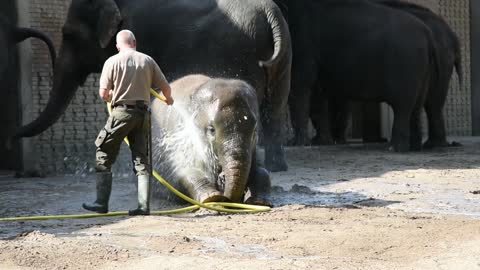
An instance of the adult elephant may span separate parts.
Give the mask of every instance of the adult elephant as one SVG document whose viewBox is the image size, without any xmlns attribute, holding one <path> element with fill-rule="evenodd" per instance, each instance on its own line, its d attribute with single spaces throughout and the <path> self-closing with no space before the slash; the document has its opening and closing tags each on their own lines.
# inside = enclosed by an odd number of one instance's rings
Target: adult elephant
<svg viewBox="0 0 480 270">
<path fill-rule="evenodd" d="M 157 170 L 190 196 L 200 202 L 222 201 L 243 202 L 262 204 L 269 204 L 261 198 L 269 191 L 270 183 L 268 172 L 257 163 L 256 155 L 257 133 L 260 115 L 255 90 L 246 81 L 229 79 L 213 79 L 203 75 L 189 75 L 172 83 L 172 95 L 175 101 L 173 108 L 168 106 L 158 99 L 152 102 L 153 164 Z"/>
<path fill-rule="evenodd" d="M 3 79 L 8 69 L 11 62 L 11 59 L 14 54 L 14 47 L 19 43 L 29 38 L 37 38 L 45 42 L 48 47 L 53 67 L 56 55 L 54 46 L 52 40 L 44 33 L 40 31 L 34 29 L 28 28 L 18 27 L 10 23 L 7 19 L 0 15 L 0 47 L 2 48 L 0 51 L 0 79 Z"/>
<path fill-rule="evenodd" d="M 461 89 L 463 78 L 462 73 L 460 41 L 455 33 L 444 19 L 427 8 L 419 5 L 397 0 L 371 0 L 371 1 L 406 12 L 416 17 L 428 26 L 432 33 L 438 58 L 438 66 L 432 66 L 432 72 L 439 72 L 435 75 L 436 80 L 431 82 L 424 106 L 426 112 L 428 123 L 428 140 L 423 144 L 424 148 L 440 147 L 452 145 L 457 145 L 458 143 L 449 144 L 446 139 L 446 134 L 443 114 L 443 110 L 447 96 L 451 77 L 454 69 L 456 69 Z M 348 103 L 339 103 L 337 99 L 334 97 L 328 100 L 327 108 L 320 113 L 314 113 L 311 117 L 317 132 L 317 135 L 312 142 L 314 144 L 327 144 L 333 142 L 345 142 L 345 130 L 347 126 L 346 122 L 349 117 L 345 114 L 349 114 L 351 110 Z M 362 107 L 362 116 L 363 138 L 364 142 L 375 142 L 382 141 L 380 134 L 380 110 L 376 103 L 357 104 Z M 328 118 L 323 115 L 332 115 L 341 121 L 328 122 Z"/>
<path fill-rule="evenodd" d="M 315 106 L 321 92 L 344 100 L 385 101 L 392 107 L 395 117 L 392 132 L 391 149 L 400 152 L 421 148 L 421 132 L 419 124 L 420 110 L 427 94 L 431 71 L 430 66 L 438 64 L 431 32 L 420 20 L 404 12 L 366 1 L 350 0 L 307 0 L 303 1 L 291 1 L 289 7 L 289 21 L 291 29 L 293 46 L 292 91 L 290 99 L 292 122 L 295 132 L 295 144 L 308 144 L 307 127 L 311 106 Z M 320 90 L 311 92 L 315 88 Z"/>
<path fill-rule="evenodd" d="M 428 26 L 432 32 L 438 54 L 438 69 L 432 68 L 438 71 L 438 75 L 436 77 L 437 81 L 430 84 L 430 89 L 426 98 L 426 101 L 424 106 L 428 121 L 428 138 L 424 145 L 425 148 L 448 146 L 450 145 L 447 141 L 446 136 L 445 123 L 443 113 L 443 109 L 445 104 L 452 75 L 454 69 L 456 69 L 461 89 L 462 87 L 463 78 L 462 71 L 462 64 L 460 42 L 456 34 L 444 19 L 427 8 L 411 3 L 394 0 L 376 0 L 381 4 L 407 12 L 412 15 L 418 18 Z"/>
<path fill-rule="evenodd" d="M 67 19 L 63 27 L 63 41 L 53 79 L 53 88 L 47 105 L 38 118 L 31 123 L 19 129 L 13 137 L 17 138 L 38 135 L 58 120 L 69 104 L 78 86 L 84 82 L 89 74 L 100 72 L 104 61 L 116 52 L 115 47 L 114 36 L 120 29 L 128 29 L 134 32 L 138 41 L 138 50 L 151 55 L 160 65 L 169 80 L 176 79 L 187 74 L 202 73 L 211 76 L 231 77 L 243 79 L 253 85 L 257 91 L 258 100 L 262 107 L 262 124 L 265 147 L 265 165 L 272 171 L 286 170 L 287 166 L 282 146 L 283 134 L 282 126 L 287 108 L 287 101 L 290 88 L 291 49 L 288 27 L 277 5 L 269 0 L 179 0 L 175 1 L 163 0 L 138 0 L 134 1 L 116 0 L 73 0 L 69 9 Z"/>
</svg>

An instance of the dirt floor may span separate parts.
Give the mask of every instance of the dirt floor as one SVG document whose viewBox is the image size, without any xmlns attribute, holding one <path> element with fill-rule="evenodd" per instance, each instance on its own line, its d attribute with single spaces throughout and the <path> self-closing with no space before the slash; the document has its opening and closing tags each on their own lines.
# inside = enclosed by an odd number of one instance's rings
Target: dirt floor
<svg viewBox="0 0 480 270">
<path fill-rule="evenodd" d="M 93 219 L 16 222 L 0 222 L 0 269 L 281 269 L 480 269 L 480 138 L 455 138 L 463 147 L 416 153 L 401 154 L 385 152 L 385 145 L 363 145 L 287 148 L 290 171 L 272 174 L 274 187 L 271 198 L 275 206 L 271 212 L 256 214 L 220 214 L 204 210 L 186 214 L 165 216 L 97 218 Z M 0 179 L 0 217 L 31 215 L 87 213 L 81 209 L 81 202 L 93 200 L 94 177 L 67 176 L 54 178 L 18 179 L 5 177 Z M 110 210 L 125 210 L 135 206 L 136 190 L 131 176 L 117 175 L 114 184 Z M 155 203 L 156 207 L 175 207 L 159 200 Z"/>
</svg>

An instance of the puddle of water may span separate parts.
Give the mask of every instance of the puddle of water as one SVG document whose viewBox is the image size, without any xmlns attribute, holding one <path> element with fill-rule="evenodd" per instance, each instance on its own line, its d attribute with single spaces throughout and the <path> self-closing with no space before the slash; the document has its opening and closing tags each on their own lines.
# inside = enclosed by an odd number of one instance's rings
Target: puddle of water
<svg viewBox="0 0 480 270">
<path fill-rule="evenodd" d="M 315 206 L 338 207 L 350 206 L 363 201 L 371 199 L 364 194 L 353 192 L 338 192 L 315 191 L 306 186 L 294 184 L 289 191 L 284 190 L 282 187 L 274 186 L 269 197 L 275 207 L 292 204 L 299 204 Z"/>
</svg>

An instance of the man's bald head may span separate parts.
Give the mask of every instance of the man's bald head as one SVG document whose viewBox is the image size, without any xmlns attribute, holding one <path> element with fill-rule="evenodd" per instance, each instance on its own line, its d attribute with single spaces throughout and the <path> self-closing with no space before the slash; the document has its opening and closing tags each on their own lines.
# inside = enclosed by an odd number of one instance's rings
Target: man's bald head
<svg viewBox="0 0 480 270">
<path fill-rule="evenodd" d="M 124 49 L 135 49 L 136 47 L 136 40 L 134 34 L 129 30 L 123 30 L 119 32 L 116 37 L 117 49 L 120 51 Z"/>
</svg>

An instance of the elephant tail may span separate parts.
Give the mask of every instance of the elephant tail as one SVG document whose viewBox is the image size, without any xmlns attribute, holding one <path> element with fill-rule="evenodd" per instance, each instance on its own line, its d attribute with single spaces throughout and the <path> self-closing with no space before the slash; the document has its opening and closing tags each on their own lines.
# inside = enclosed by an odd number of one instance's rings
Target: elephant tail
<svg viewBox="0 0 480 270">
<path fill-rule="evenodd" d="M 269 8 L 266 12 L 268 22 L 271 27 L 273 37 L 274 49 L 273 53 L 270 59 L 266 60 L 259 61 L 259 66 L 267 70 L 267 73 L 271 73 L 271 70 L 278 66 L 291 65 L 292 54 L 290 34 L 287 23 L 285 19 L 282 14 L 281 10 L 276 6 L 272 6 L 272 8 Z"/>
<path fill-rule="evenodd" d="M 22 42 L 23 41 L 29 38 L 37 38 L 45 42 L 48 47 L 51 58 L 52 66 L 52 68 L 54 68 L 56 55 L 56 51 L 53 42 L 49 36 L 42 32 L 34 29 L 19 27 L 15 29 L 14 34 L 14 39 L 16 43 Z"/>
<path fill-rule="evenodd" d="M 429 45 L 430 57 L 429 56 L 430 60 L 429 59 L 431 69 L 430 76 L 430 83 L 429 91 L 436 91 L 436 89 L 438 89 L 440 81 L 440 76 L 442 76 L 441 72 L 440 63 L 441 63 L 440 58 L 440 50 L 437 43 L 436 43 L 434 39 L 432 33 L 429 28 L 427 32 L 427 37 Z"/>
<path fill-rule="evenodd" d="M 452 33 L 453 34 L 454 44 L 454 53 L 455 55 L 454 64 L 458 79 L 459 88 L 461 91 L 464 87 L 463 74 L 462 57 L 462 54 L 460 46 L 460 42 L 456 34 Z"/>
</svg>

